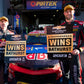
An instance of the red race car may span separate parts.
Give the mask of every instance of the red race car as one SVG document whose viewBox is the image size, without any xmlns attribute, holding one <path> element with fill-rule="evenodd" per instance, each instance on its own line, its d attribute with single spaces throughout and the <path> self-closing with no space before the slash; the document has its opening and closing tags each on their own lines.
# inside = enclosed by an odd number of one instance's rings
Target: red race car
<svg viewBox="0 0 84 84">
<path fill-rule="evenodd" d="M 10 63 L 9 66 L 9 83 L 12 84 L 48 84 L 46 83 L 53 84 L 62 84 L 62 71 L 60 65 L 59 60 L 52 60 L 48 59 L 47 52 L 47 44 L 46 35 L 42 32 L 38 31 L 32 31 L 34 32 L 29 33 L 27 41 L 26 50 L 26 61 L 22 63 Z M 36 32 L 37 32 L 39 33 L 37 34 Z"/>
</svg>

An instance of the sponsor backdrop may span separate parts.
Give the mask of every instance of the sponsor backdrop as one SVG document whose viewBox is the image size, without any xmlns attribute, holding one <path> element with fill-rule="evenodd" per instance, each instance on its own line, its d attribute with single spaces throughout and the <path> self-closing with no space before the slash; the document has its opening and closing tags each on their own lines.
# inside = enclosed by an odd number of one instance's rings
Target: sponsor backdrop
<svg viewBox="0 0 84 84">
<path fill-rule="evenodd" d="M 14 31 L 16 27 L 18 27 L 20 31 L 20 15 L 16 13 L 16 15 L 14 17 Z"/>
<path fill-rule="evenodd" d="M 62 9 L 62 1 L 61 0 L 57 1 L 52 0 L 54 1 L 46 0 L 48 1 L 41 0 L 37 0 L 39 1 L 32 0 L 34 1 L 27 1 L 26 4 L 26 9 L 30 10 L 31 9 Z"/>
</svg>

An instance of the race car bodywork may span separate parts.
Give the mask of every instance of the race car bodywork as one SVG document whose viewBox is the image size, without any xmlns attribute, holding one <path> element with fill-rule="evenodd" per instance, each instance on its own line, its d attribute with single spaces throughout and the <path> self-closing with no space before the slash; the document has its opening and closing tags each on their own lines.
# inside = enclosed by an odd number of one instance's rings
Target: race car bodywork
<svg viewBox="0 0 84 84">
<path fill-rule="evenodd" d="M 55 84 L 53 83 L 57 84 L 61 84 L 62 81 L 58 81 L 60 82 L 57 81 L 62 77 L 62 72 L 59 62 L 59 60 L 52 60 L 48 59 L 47 52 L 47 46 L 46 35 L 40 32 L 41 33 L 36 34 L 32 32 L 30 33 L 29 33 L 27 41 L 26 50 L 26 61 L 22 63 L 10 63 L 9 66 L 9 81 L 12 82 L 10 81 L 15 80 L 15 83 L 18 84 L 43 84 L 48 83 Z"/>
</svg>

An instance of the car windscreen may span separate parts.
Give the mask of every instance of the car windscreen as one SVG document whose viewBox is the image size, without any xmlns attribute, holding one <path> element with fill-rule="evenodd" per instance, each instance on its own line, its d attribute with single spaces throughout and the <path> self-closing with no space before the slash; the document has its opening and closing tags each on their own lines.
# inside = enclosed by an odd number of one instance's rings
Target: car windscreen
<svg viewBox="0 0 84 84">
<path fill-rule="evenodd" d="M 28 44 L 46 44 L 47 43 L 46 40 L 46 36 L 28 36 L 27 43 Z"/>
</svg>

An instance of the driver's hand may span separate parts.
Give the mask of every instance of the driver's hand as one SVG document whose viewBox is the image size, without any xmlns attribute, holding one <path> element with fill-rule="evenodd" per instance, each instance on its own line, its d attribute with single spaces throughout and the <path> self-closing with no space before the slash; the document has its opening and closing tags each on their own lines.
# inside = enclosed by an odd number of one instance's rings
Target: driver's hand
<svg viewBox="0 0 84 84">
<path fill-rule="evenodd" d="M 74 49 L 71 53 L 71 54 L 76 55 L 77 55 L 81 52 L 77 49 Z"/>
<path fill-rule="evenodd" d="M 1 45 L 1 47 L 6 45 L 6 42 L 1 42 L 0 47 Z"/>
</svg>

